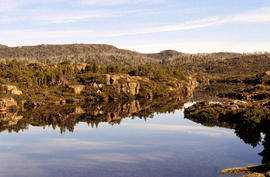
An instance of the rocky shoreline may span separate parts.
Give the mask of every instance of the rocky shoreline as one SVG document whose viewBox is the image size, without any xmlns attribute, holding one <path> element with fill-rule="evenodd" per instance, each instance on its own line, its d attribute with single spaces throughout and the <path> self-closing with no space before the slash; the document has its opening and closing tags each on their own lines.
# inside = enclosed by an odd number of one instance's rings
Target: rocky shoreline
<svg viewBox="0 0 270 177">
<path fill-rule="evenodd" d="M 247 144 L 249 144 L 255 148 L 261 141 L 265 149 L 258 155 L 263 156 L 262 165 L 252 165 L 245 167 L 234 168 L 226 169 L 221 171 L 222 174 L 242 174 L 246 177 L 265 177 L 270 175 L 270 163 L 269 138 L 270 134 L 269 130 L 270 120 L 270 99 L 269 95 L 270 87 L 269 82 L 270 76 L 270 72 L 266 72 L 252 77 L 245 78 L 243 81 L 239 79 L 239 82 L 226 80 L 220 81 L 219 85 L 224 85 L 231 88 L 225 89 L 215 93 L 219 101 L 200 101 L 185 109 L 184 113 L 186 118 L 204 125 L 213 127 L 215 126 L 233 129 L 235 130 L 235 134 Z M 262 136 L 263 133 L 264 139 Z"/>
<path fill-rule="evenodd" d="M 179 81 L 175 80 L 176 84 L 174 87 L 166 85 L 166 83 L 155 83 L 147 78 L 136 76 L 130 76 L 126 74 L 117 74 L 111 75 L 108 74 L 104 75 L 99 75 L 103 78 L 103 82 L 95 82 L 94 79 L 87 81 L 80 85 L 70 84 L 65 84 L 63 87 L 67 89 L 67 92 L 71 95 L 64 97 L 60 96 L 54 100 L 46 100 L 46 99 L 38 101 L 29 99 L 23 99 L 25 93 L 19 89 L 14 85 L 0 85 L 0 87 L 5 95 L 0 100 L 1 111 L 4 112 L 9 110 L 22 108 L 25 109 L 33 108 L 37 108 L 41 106 L 52 105 L 79 104 L 86 103 L 92 104 L 93 103 L 102 102 L 106 103 L 114 101 L 125 100 L 131 100 L 142 99 L 151 100 L 158 97 L 173 96 L 177 95 L 178 96 L 184 98 L 192 97 L 193 92 L 197 85 L 196 81 L 195 81 L 190 78 L 186 81 Z M 159 86 L 163 88 L 162 94 L 158 95 L 158 90 L 156 90 Z"/>
</svg>

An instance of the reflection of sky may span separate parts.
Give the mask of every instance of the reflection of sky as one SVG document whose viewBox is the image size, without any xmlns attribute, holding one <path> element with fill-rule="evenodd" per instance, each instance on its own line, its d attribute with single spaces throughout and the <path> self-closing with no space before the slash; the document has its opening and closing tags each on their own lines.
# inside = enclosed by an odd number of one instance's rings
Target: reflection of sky
<svg viewBox="0 0 270 177">
<path fill-rule="evenodd" d="M 255 164 L 260 163 L 260 158 L 257 154 L 262 149 L 259 147 L 254 149 L 250 146 L 245 144 L 233 134 L 233 130 L 218 128 L 212 128 L 204 127 L 186 119 L 183 119 L 183 112 L 177 110 L 175 113 L 154 115 L 154 119 L 147 119 L 146 123 L 143 119 L 124 119 L 121 124 L 112 126 L 106 123 L 100 124 L 98 128 L 92 128 L 84 123 L 79 123 L 75 128 L 74 133 L 65 133 L 61 135 L 59 129 L 55 130 L 51 128 L 31 127 L 27 130 L 18 134 L 0 133 L 0 176 L 6 177 L 25 176 L 77 176 L 181 176 L 185 177 L 200 176 L 222 176 L 218 173 L 220 169 L 251 164 Z"/>
</svg>

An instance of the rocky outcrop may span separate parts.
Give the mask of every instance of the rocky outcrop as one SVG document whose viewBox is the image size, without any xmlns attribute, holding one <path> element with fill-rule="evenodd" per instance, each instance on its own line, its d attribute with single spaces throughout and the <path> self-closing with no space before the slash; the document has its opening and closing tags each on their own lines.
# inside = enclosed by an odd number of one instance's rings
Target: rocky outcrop
<svg viewBox="0 0 270 177">
<path fill-rule="evenodd" d="M 250 165 L 246 167 L 241 167 L 225 169 L 220 171 L 221 174 L 239 174 L 247 174 L 242 177 L 270 177 L 270 168 L 269 164 L 264 164 L 266 165 Z"/>
<path fill-rule="evenodd" d="M 5 93 L 8 94 L 21 95 L 22 93 L 23 92 L 16 87 L 17 86 L 11 85 L 2 85 L 2 88 Z"/>
<path fill-rule="evenodd" d="M 193 77 L 188 77 L 187 80 L 188 81 L 177 83 L 177 88 L 180 92 L 183 97 L 192 97 L 193 95 L 193 93 L 195 89 L 198 85 L 199 84 L 196 79 L 192 78 Z"/>
<path fill-rule="evenodd" d="M 218 119 L 235 115 L 235 116 L 239 113 L 241 113 L 245 111 L 250 111 L 250 115 L 251 114 L 253 113 L 251 112 L 253 109 L 257 111 L 258 116 L 259 116 L 258 111 L 259 113 L 260 105 L 257 107 L 247 102 L 238 100 L 233 100 L 235 101 L 223 102 L 209 102 L 203 101 L 205 102 L 199 102 L 185 109 L 185 116 L 189 118 L 192 117 L 192 118 L 205 119 L 207 120 L 212 119 Z M 245 115 L 248 116 L 248 115 L 249 114 Z"/>
<path fill-rule="evenodd" d="M 135 96 L 139 94 L 140 86 L 140 82 L 141 78 L 137 76 L 130 76 L 126 74 L 118 75 L 108 75 L 108 74 L 103 77 L 105 77 L 105 81 L 106 85 L 112 85 L 118 93 L 122 93 L 129 94 L 133 96 Z"/>
<path fill-rule="evenodd" d="M 77 64 L 76 67 L 79 71 L 84 71 L 87 65 L 86 63 L 80 63 L 82 64 Z"/>
</svg>

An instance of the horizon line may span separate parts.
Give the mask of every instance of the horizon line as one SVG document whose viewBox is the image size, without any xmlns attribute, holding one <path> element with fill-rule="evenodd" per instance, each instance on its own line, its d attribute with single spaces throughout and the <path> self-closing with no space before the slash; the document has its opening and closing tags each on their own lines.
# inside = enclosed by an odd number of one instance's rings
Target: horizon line
<svg viewBox="0 0 270 177">
<path fill-rule="evenodd" d="M 145 52 L 137 50 L 131 49 L 133 48 L 128 48 L 118 47 L 117 45 L 104 43 L 42 43 L 38 44 L 20 45 L 13 45 L 15 46 L 6 45 L 2 43 L 0 43 L 0 45 L 7 46 L 5 47 L 11 48 L 30 47 L 35 47 L 45 45 L 53 46 L 53 45 L 57 46 L 66 45 L 104 45 L 116 47 L 118 49 L 123 50 L 127 50 L 143 54 L 154 54 L 161 53 L 167 51 L 175 51 L 179 53 L 186 54 L 208 54 L 221 53 L 225 53 L 244 54 L 261 54 L 270 53 L 270 50 L 256 50 L 244 52 L 226 51 L 228 50 L 221 51 L 203 52 L 184 52 L 177 50 L 169 48 L 167 48 L 160 50 L 157 52 Z"/>
</svg>

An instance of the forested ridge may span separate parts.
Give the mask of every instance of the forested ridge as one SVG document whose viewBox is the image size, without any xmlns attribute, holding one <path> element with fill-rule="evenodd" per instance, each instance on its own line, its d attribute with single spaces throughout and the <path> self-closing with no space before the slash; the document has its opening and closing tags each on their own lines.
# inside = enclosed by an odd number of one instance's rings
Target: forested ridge
<svg viewBox="0 0 270 177">
<path fill-rule="evenodd" d="M 245 54 L 225 52 L 211 53 L 188 54 L 172 50 L 166 50 L 158 53 L 146 54 L 128 50 L 119 49 L 111 45 L 99 44 L 68 44 L 64 45 L 44 45 L 32 46 L 8 47 L 0 44 L 0 60 L 4 61 L 8 59 L 24 60 L 30 62 L 53 63 L 71 62 L 72 63 L 95 63 L 102 65 L 118 64 L 124 66 L 136 66 L 146 64 L 163 64 L 176 66 L 187 72 L 213 74 L 217 73 L 220 74 L 227 74 L 231 73 L 238 74 L 257 73 L 263 71 L 269 70 L 270 64 L 270 53 L 265 52 L 263 53 L 245 53 Z M 240 66 L 242 70 L 238 70 Z"/>
</svg>

